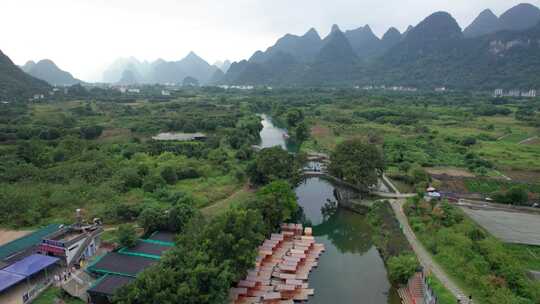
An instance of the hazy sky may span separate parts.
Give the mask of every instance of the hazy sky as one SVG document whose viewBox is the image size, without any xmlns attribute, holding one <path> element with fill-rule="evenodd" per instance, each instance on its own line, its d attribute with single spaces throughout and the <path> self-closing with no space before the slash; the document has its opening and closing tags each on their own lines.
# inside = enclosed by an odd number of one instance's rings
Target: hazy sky
<svg viewBox="0 0 540 304">
<path fill-rule="evenodd" d="M 484 9 L 489 7 L 498 15 L 523 0 L 214 0 L 30 0 L 0 0 L 0 49 L 18 64 L 24 64 L 27 60 L 52 59 L 62 68 L 87 81 L 100 80 L 103 69 L 117 58 L 131 56 L 146 60 L 161 58 L 168 60 L 179 60 L 192 50 L 211 63 L 226 59 L 236 60 L 248 58 L 257 49 L 265 49 L 286 33 L 302 34 L 313 26 L 323 36 L 327 34 L 332 24 L 336 23 L 345 31 L 368 23 L 379 37 L 392 25 L 402 31 L 410 24 L 415 25 L 432 12 L 444 10 L 450 12 L 464 28 Z M 530 0 L 530 3 L 540 6 L 540 0 Z"/>
</svg>

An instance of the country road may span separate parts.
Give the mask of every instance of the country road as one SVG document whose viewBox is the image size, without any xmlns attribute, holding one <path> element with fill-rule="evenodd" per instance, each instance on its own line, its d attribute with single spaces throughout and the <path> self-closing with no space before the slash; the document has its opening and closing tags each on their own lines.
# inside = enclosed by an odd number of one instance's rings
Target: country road
<svg viewBox="0 0 540 304">
<path fill-rule="evenodd" d="M 403 209 L 406 199 L 399 197 L 402 195 L 396 187 L 392 184 L 390 180 L 386 179 L 385 180 L 395 192 L 395 196 L 399 199 L 390 200 L 391 205 L 398 220 L 402 228 L 402 230 L 416 255 L 420 263 L 427 272 L 430 272 L 435 275 L 448 290 L 458 299 L 462 299 L 462 301 L 466 301 L 467 298 L 464 293 L 435 261 L 429 252 L 424 247 L 417 238 L 410 226 L 406 215 Z M 474 302 L 460 302 L 463 303 L 471 304 Z"/>
<path fill-rule="evenodd" d="M 406 216 L 403 210 L 403 206 L 406 202 L 404 199 L 392 200 L 391 204 L 396 216 L 402 227 L 403 232 L 417 256 L 419 261 L 426 271 L 434 274 L 442 283 L 456 298 L 465 300 L 466 298 L 465 294 L 454 282 L 438 264 L 434 261 L 432 256 L 427 251 L 416 237 L 416 236 L 410 227 Z"/>
</svg>

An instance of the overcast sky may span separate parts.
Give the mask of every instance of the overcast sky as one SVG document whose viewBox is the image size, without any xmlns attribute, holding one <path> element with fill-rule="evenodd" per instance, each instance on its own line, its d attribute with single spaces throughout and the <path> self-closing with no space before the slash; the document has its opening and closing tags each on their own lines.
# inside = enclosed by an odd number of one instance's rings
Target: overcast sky
<svg viewBox="0 0 540 304">
<path fill-rule="evenodd" d="M 312 26 L 323 36 L 327 34 L 332 24 L 337 23 L 343 30 L 352 29 L 368 23 L 379 37 L 392 25 L 402 31 L 410 24 L 415 25 L 431 13 L 442 10 L 450 12 L 464 28 L 485 8 L 490 8 L 498 15 L 523 0 L 265 0 L 50 0 L 0 0 L 0 49 L 18 64 L 24 64 L 27 60 L 52 59 L 62 68 L 87 81 L 98 81 L 105 67 L 119 57 L 133 56 L 146 60 L 161 58 L 168 60 L 179 60 L 192 50 L 211 63 L 217 60 L 238 60 L 247 58 L 256 50 L 265 49 L 286 33 L 302 34 Z M 528 2 L 540 6 L 540 0 L 531 0 Z"/>
</svg>

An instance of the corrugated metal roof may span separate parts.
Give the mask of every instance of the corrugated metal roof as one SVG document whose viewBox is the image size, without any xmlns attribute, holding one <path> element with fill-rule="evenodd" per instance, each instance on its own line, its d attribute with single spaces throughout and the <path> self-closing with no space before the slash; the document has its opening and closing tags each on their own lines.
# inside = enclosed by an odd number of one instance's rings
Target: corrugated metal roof
<svg viewBox="0 0 540 304">
<path fill-rule="evenodd" d="M 15 240 L 4 245 L 0 247 L 0 259 L 4 259 L 9 257 L 18 252 L 23 251 L 27 249 L 40 243 L 43 238 L 59 230 L 61 225 L 57 224 L 51 224 L 30 234 Z"/>
</svg>

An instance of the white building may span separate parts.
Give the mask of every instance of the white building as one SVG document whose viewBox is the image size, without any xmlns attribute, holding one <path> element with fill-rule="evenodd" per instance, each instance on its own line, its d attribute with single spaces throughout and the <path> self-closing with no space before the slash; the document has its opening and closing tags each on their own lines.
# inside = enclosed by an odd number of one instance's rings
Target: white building
<svg viewBox="0 0 540 304">
<path fill-rule="evenodd" d="M 129 94 L 130 93 L 134 93 L 138 94 L 140 93 L 140 89 L 136 88 L 131 88 L 127 90 Z"/>
<path fill-rule="evenodd" d="M 169 91 L 165 90 L 162 90 L 161 93 L 162 96 L 170 96 L 171 95 Z"/>
<path fill-rule="evenodd" d="M 527 92 L 522 92 L 521 95 L 522 97 L 531 98 L 535 98 L 536 96 L 536 92 L 537 94 L 536 90 L 532 89 Z"/>
</svg>

